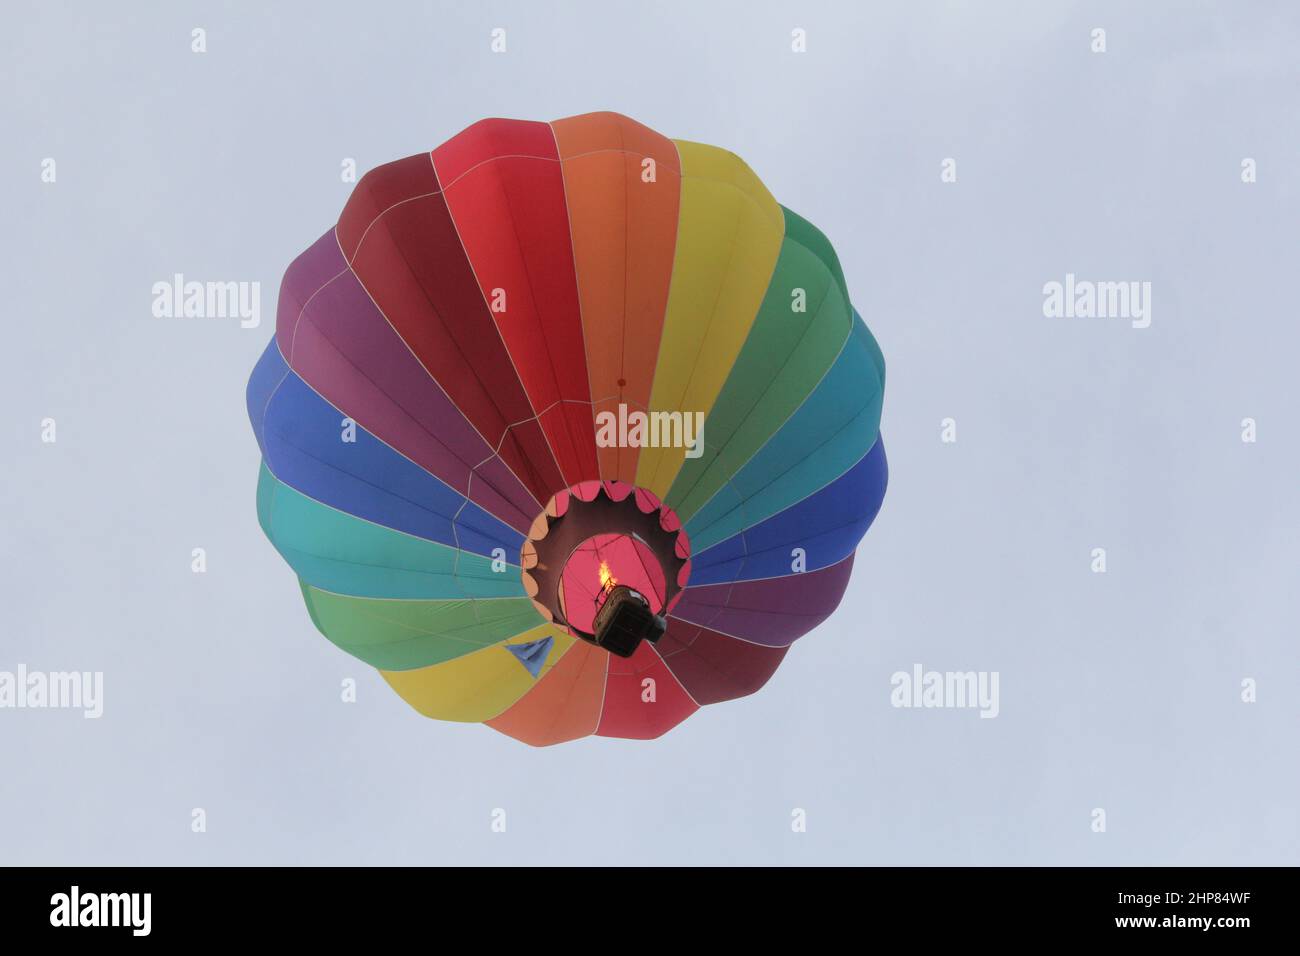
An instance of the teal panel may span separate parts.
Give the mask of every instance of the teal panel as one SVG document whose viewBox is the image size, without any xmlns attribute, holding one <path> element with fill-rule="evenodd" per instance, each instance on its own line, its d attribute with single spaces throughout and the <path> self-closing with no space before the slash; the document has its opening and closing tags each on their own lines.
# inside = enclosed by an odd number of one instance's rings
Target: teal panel
<svg viewBox="0 0 1300 956">
<path fill-rule="evenodd" d="M 859 461 L 874 443 L 878 434 L 883 394 L 883 360 L 879 347 L 855 310 L 853 332 L 830 371 L 804 403 L 740 471 L 685 524 L 695 554 L 778 513 L 833 481 Z"/>
<path fill-rule="evenodd" d="M 477 597 L 525 597 L 518 566 L 503 562 L 501 572 L 492 571 L 492 559 L 399 532 L 347 514 L 303 495 L 278 480 L 263 464 L 258 485 L 258 517 L 268 538 L 304 583 L 332 593 L 367 597 L 438 600 Z"/>
</svg>

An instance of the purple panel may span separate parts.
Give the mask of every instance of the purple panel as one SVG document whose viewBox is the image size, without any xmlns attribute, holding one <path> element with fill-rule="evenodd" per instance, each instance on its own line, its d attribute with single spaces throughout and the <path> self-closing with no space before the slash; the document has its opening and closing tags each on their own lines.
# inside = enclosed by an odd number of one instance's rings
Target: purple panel
<svg viewBox="0 0 1300 956">
<path fill-rule="evenodd" d="M 838 606 L 850 576 L 853 560 L 852 554 L 839 563 L 819 570 L 776 578 L 686 588 L 671 616 L 744 640 L 773 647 L 787 646 L 823 621 Z"/>
<path fill-rule="evenodd" d="M 346 264 L 332 229 L 293 262 L 282 283 L 277 319 L 277 340 L 289 366 L 324 398 L 371 433 L 515 529 L 525 532 L 542 506 L 495 454 L 405 345 Z"/>
</svg>

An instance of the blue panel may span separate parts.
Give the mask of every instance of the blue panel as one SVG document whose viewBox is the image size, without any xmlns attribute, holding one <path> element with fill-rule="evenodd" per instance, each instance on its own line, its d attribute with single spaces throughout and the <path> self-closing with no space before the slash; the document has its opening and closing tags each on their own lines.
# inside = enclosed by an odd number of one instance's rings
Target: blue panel
<svg viewBox="0 0 1300 956">
<path fill-rule="evenodd" d="M 249 413 L 264 459 L 277 479 L 308 497 L 374 523 L 418 537 L 490 557 L 494 548 L 503 548 L 506 562 L 517 563 L 523 536 L 360 427 L 355 427 L 355 442 L 342 441 L 344 415 L 304 383 L 286 364 L 273 339 L 251 375 L 247 392 Z"/>
<path fill-rule="evenodd" d="M 836 564 L 853 552 L 880 509 L 887 486 L 888 468 L 882 439 L 878 439 L 868 454 L 839 478 L 791 507 L 698 554 L 693 560 L 689 584 L 694 586 L 792 575 L 792 548 L 804 549 L 807 572 Z"/>
</svg>

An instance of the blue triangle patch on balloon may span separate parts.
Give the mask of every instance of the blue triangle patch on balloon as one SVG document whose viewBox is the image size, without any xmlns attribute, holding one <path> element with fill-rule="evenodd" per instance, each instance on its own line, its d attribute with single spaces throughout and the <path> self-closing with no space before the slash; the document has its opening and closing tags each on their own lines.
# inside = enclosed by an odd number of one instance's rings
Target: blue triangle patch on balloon
<svg viewBox="0 0 1300 956">
<path fill-rule="evenodd" d="M 553 643 L 553 638 L 549 636 L 540 640 L 519 644 L 506 645 L 506 649 L 516 656 L 519 661 L 535 680 L 538 676 L 547 658 Z"/>
</svg>

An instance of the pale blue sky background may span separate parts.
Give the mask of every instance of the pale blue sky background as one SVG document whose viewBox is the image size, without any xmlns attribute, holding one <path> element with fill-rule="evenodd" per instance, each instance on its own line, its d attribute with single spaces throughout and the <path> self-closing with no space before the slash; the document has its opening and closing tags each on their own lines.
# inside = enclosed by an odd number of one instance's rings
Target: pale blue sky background
<svg viewBox="0 0 1300 956">
<path fill-rule="evenodd" d="M 10 4 L 4 30 L 1 173 L 9 333 L 0 386 L 6 435 L 1 668 L 104 670 L 106 714 L 0 710 L 0 863 L 546 863 L 1241 864 L 1298 862 L 1297 585 L 1296 253 L 1300 248 L 1300 12 L 1293 3 L 657 3 L 196 5 Z M 291 573 L 259 532 L 253 507 L 258 453 L 243 410 L 244 381 L 271 333 L 277 282 L 288 262 L 333 222 L 350 189 L 338 180 L 344 156 L 365 168 L 432 147 L 484 115 L 546 119 L 615 108 L 668 134 L 730 147 L 747 160 L 781 202 L 817 223 L 837 246 L 855 303 L 879 339 L 890 368 L 884 415 L 892 485 L 838 614 L 799 644 L 760 695 L 704 710 L 656 743 L 595 739 L 536 751 L 482 727 L 428 722 L 311 627 Z M 262 281 L 264 324 L 153 319 L 150 286 L 178 271 L 193 279 Z M 889 676 L 918 662 L 931 669 L 1000 671 L 1001 715 L 891 709 Z M 1041 286 L 1072 271 L 1082 277 L 1153 282 L 1153 324 L 1044 318 Z M 489 30 L 507 28 L 509 53 L 489 53 Z M 1109 573 L 1089 572 L 1091 548 L 1108 549 Z M 359 703 L 339 703 L 342 678 L 358 679 Z M 191 548 L 208 549 L 209 573 L 190 573 Z M 790 53 L 791 28 L 808 30 L 809 53 Z M 1259 183 L 1240 183 L 1241 158 L 1257 159 Z M 208 833 L 190 833 L 190 808 L 207 809 Z M 192 27 L 208 29 L 208 53 L 190 53 Z M 942 158 L 957 158 L 959 183 L 940 183 Z M 1258 704 L 1239 702 L 1244 677 L 1259 680 Z M 958 443 L 940 444 L 939 422 L 957 419 Z M 41 444 L 39 422 L 57 419 L 58 444 Z M 1108 53 L 1090 53 L 1091 28 L 1106 28 Z M 1091 808 L 1107 809 L 1108 833 L 1090 832 Z M 40 183 L 42 158 L 57 159 L 58 183 Z M 492 808 L 508 810 L 508 832 L 489 832 Z M 791 808 L 807 809 L 808 833 L 791 833 Z M 1245 416 L 1258 419 L 1258 443 L 1239 440 Z"/>
</svg>

